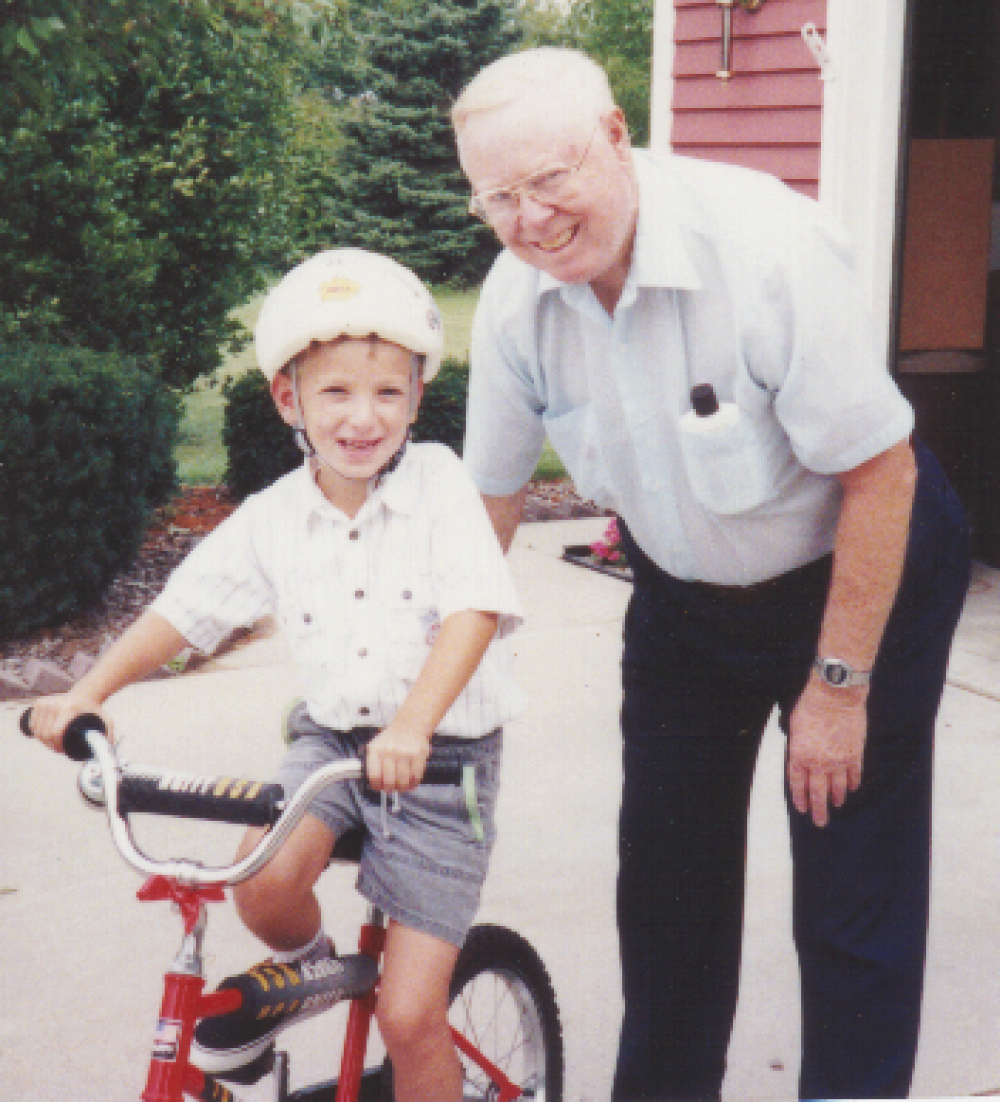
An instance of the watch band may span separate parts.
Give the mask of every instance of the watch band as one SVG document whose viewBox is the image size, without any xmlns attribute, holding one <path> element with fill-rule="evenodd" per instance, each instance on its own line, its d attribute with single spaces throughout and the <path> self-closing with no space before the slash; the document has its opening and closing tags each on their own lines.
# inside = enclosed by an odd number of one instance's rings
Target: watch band
<svg viewBox="0 0 1000 1102">
<path fill-rule="evenodd" d="M 871 677 L 871 670 L 863 671 L 856 670 L 848 663 L 840 659 L 831 657 L 817 657 L 814 661 L 814 667 L 823 681 L 832 688 L 847 688 L 869 684 Z"/>
</svg>

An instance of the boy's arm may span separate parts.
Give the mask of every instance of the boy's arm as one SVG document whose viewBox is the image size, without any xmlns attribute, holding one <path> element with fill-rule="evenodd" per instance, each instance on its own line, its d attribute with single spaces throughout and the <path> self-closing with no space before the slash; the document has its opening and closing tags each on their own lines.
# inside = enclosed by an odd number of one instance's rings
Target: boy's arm
<svg viewBox="0 0 1000 1102">
<path fill-rule="evenodd" d="M 101 709 L 105 701 L 117 691 L 151 674 L 187 646 L 187 640 L 166 620 L 156 612 L 146 610 L 116 641 L 100 658 L 94 667 L 65 694 L 41 698 L 34 704 L 31 714 L 31 727 L 33 735 L 57 752 L 61 752 L 63 734 L 70 721 L 77 716 L 89 712 L 101 715 L 110 729 L 110 724 Z"/>
<path fill-rule="evenodd" d="M 418 786 L 429 754 L 431 737 L 478 667 L 497 629 L 498 614 L 467 610 L 449 615 L 445 620 L 418 677 L 395 718 L 369 745 L 366 758 L 369 781 L 373 788 L 391 791 L 406 791 Z"/>
</svg>

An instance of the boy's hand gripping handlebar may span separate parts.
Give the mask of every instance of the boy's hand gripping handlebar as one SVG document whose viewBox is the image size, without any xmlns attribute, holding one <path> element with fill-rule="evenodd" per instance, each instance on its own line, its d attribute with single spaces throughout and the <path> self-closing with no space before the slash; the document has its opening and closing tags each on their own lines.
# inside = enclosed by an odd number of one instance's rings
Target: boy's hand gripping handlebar
<svg viewBox="0 0 1000 1102">
<path fill-rule="evenodd" d="M 75 761 L 96 760 L 112 837 L 124 860 L 144 876 L 165 876 L 191 886 L 237 884 L 251 877 L 272 859 L 305 814 L 314 798 L 328 786 L 344 781 L 364 779 L 364 764 L 355 758 L 329 764 L 313 773 L 288 802 L 280 785 L 223 777 L 198 775 L 119 763 L 115 746 L 107 739 L 103 722 L 94 714 L 77 716 L 68 726 L 63 739 L 64 752 Z M 157 861 L 147 855 L 135 843 L 127 816 L 133 813 L 149 813 L 272 828 L 243 860 L 228 866 L 208 867 L 190 860 Z M 422 783 L 460 785 L 461 767 L 432 765 L 426 768 Z M 30 709 L 19 718 L 22 731 L 30 737 Z"/>
</svg>

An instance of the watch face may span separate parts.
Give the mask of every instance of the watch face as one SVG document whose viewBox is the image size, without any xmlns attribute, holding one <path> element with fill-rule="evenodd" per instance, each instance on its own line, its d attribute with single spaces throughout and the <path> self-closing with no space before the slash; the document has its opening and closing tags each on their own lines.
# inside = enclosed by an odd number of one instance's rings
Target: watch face
<svg viewBox="0 0 1000 1102">
<path fill-rule="evenodd" d="M 826 678 L 831 685 L 839 687 L 847 683 L 850 678 L 850 672 L 844 664 L 836 662 L 830 662 L 825 665 L 825 672 Z"/>
</svg>

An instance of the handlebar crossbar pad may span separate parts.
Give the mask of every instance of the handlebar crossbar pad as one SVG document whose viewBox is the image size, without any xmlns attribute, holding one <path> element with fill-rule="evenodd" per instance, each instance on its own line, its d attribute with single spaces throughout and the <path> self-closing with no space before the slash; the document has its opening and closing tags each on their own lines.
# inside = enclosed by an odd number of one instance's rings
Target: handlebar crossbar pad
<svg viewBox="0 0 1000 1102">
<path fill-rule="evenodd" d="M 125 770 L 119 783 L 119 810 L 123 817 L 131 813 L 145 813 L 263 827 L 271 826 L 278 820 L 285 805 L 284 789 L 278 784 L 167 771 L 162 772 Z"/>
</svg>

